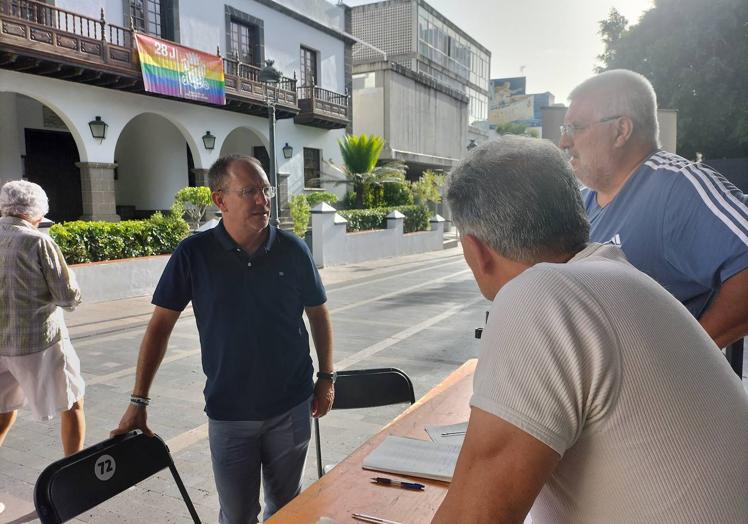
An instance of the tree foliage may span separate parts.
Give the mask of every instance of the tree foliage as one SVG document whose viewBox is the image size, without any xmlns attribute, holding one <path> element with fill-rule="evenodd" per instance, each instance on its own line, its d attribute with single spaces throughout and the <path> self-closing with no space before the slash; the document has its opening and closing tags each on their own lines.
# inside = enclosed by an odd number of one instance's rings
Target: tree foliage
<svg viewBox="0 0 748 524">
<path fill-rule="evenodd" d="M 292 219 L 294 233 L 298 236 L 303 238 L 307 230 L 311 212 L 311 207 L 305 195 L 303 194 L 297 194 L 291 198 L 289 203 L 290 207 L 290 212 Z"/>
<path fill-rule="evenodd" d="M 180 203 L 184 209 L 184 213 L 195 228 L 199 227 L 199 223 L 205 213 L 206 209 L 212 202 L 210 188 L 203 186 L 196 187 L 186 187 L 181 189 L 175 194 L 174 201 Z"/>
<path fill-rule="evenodd" d="M 400 162 L 390 162 L 383 165 L 377 166 L 380 154 L 384 146 L 384 141 L 380 136 L 363 134 L 361 135 L 347 135 L 338 142 L 344 164 L 342 168 L 330 163 L 331 167 L 346 176 L 344 181 L 334 180 L 327 181 L 333 183 L 345 183 L 351 185 L 356 197 L 355 207 L 363 209 L 365 197 L 372 188 L 379 187 L 387 183 L 401 183 L 407 166 Z"/>
<path fill-rule="evenodd" d="M 645 13 L 637 24 L 627 28 L 625 19 L 613 9 L 608 19 L 600 22 L 601 34 L 607 48 L 601 58 L 603 65 L 600 70 L 623 68 L 639 72 L 651 81 L 657 94 L 659 107 L 678 110 L 678 153 L 693 159 L 697 151 L 703 153 L 705 158 L 748 157 L 748 2 L 741 0 L 655 0 L 655 7 Z"/>
<path fill-rule="evenodd" d="M 428 206 L 430 204 L 436 204 L 440 203 L 442 198 L 441 193 L 441 188 L 445 185 L 446 176 L 442 173 L 438 173 L 430 169 L 424 171 L 421 177 L 416 181 L 411 183 L 411 189 L 416 203 Z"/>
<path fill-rule="evenodd" d="M 531 137 L 535 138 L 539 137 L 537 130 L 533 129 L 529 129 L 527 125 L 517 122 L 508 122 L 496 125 L 496 132 L 500 135 L 518 135 Z"/>
</svg>

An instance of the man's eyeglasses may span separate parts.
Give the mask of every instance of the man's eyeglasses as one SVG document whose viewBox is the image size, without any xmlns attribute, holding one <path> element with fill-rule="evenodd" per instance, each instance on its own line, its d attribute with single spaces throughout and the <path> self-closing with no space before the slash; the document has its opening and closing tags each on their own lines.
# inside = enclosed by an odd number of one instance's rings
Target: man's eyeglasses
<svg viewBox="0 0 748 524">
<path fill-rule="evenodd" d="M 564 124 L 560 126 L 560 131 L 562 136 L 566 136 L 570 138 L 574 138 L 575 134 L 583 130 L 598 124 L 604 123 L 619 119 L 623 115 L 617 115 L 604 118 L 594 122 L 584 125 L 568 124 Z"/>
<path fill-rule="evenodd" d="M 245 199 L 255 199 L 261 192 L 265 198 L 270 199 L 276 196 L 276 188 L 273 186 L 263 186 L 261 187 L 250 187 L 244 188 L 240 190 L 235 190 L 221 189 L 222 192 L 232 192 L 237 194 L 241 197 Z"/>
</svg>

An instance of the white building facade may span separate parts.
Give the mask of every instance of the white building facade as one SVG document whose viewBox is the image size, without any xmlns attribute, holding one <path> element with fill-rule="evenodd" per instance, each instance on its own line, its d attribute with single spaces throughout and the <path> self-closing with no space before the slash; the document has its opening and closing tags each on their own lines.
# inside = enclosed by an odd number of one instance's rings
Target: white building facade
<svg viewBox="0 0 748 524">
<path fill-rule="evenodd" d="M 276 102 L 275 155 L 281 208 L 286 207 L 288 196 L 319 185 L 319 177 L 325 175 L 325 161 L 341 162 L 337 143 L 351 123 L 350 87 L 352 38 L 348 35 L 350 10 L 321 0 L 229 0 L 225 2 L 205 2 L 198 0 L 58 0 L 46 3 L 27 0 L 0 0 L 0 183 L 22 177 L 42 185 L 50 197 L 50 216 L 53 220 L 134 218 L 171 207 L 175 192 L 188 185 L 205 185 L 207 169 L 218 157 L 232 152 L 257 156 L 267 167 L 270 141 L 268 101 Z M 137 32 L 214 55 L 220 53 L 225 75 L 226 105 L 213 105 L 146 92 L 133 36 Z M 283 76 L 277 84 L 263 83 L 259 76 L 265 60 L 270 58 Z M 105 139 L 95 139 L 90 126 L 98 118 L 107 124 Z"/>
</svg>

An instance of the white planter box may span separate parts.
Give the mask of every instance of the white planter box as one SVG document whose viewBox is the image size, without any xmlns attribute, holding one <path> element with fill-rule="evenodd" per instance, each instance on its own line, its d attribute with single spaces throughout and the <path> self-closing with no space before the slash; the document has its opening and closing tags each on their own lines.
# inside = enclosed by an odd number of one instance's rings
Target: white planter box
<svg viewBox="0 0 748 524">
<path fill-rule="evenodd" d="M 92 303 L 127 298 L 152 294 L 170 255 L 153 256 L 70 265 L 81 288 L 82 298 L 85 303 Z"/>
</svg>

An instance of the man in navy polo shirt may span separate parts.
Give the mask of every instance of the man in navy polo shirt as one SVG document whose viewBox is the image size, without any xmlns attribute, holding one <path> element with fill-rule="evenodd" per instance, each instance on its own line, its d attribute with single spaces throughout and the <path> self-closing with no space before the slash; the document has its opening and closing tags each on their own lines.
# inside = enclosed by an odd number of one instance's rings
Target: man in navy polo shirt
<svg viewBox="0 0 748 524">
<path fill-rule="evenodd" d="M 621 246 L 627 258 L 635 267 L 651 276 L 679 300 L 698 320 L 720 348 L 748 335 L 748 197 L 709 167 L 659 149 L 656 95 L 649 81 L 641 75 L 628 70 L 611 70 L 588 79 L 573 90 L 569 97 L 571 103 L 565 117 L 560 144 L 569 153 L 571 165 L 577 177 L 586 188 L 583 196 L 591 226 L 590 239 L 595 242 L 608 242 Z"/>
<path fill-rule="evenodd" d="M 190 237 L 178 245 L 165 269 L 152 299 L 155 309 L 142 342 L 132 399 L 114 435 L 138 428 L 151 435 L 146 419 L 149 389 L 168 345 L 168 339 L 181 312 L 191 300 L 200 337 L 203 370 L 207 378 L 204 392 L 209 423 L 209 439 L 214 474 L 221 508 L 218 520 L 222 523 L 256 522 L 260 510 L 259 491 L 261 472 L 265 495 L 264 520 L 299 493 L 311 430 L 310 416 L 323 417 L 331 408 L 334 396 L 331 324 L 326 306 L 326 294 L 308 248 L 298 237 L 269 225 L 270 199 L 276 194 L 258 160 L 245 155 L 232 155 L 216 160 L 208 175 L 213 201 L 224 217 L 214 229 Z M 314 383 L 307 331 L 301 315 L 306 312 L 319 362 L 318 382 Z"/>
</svg>

